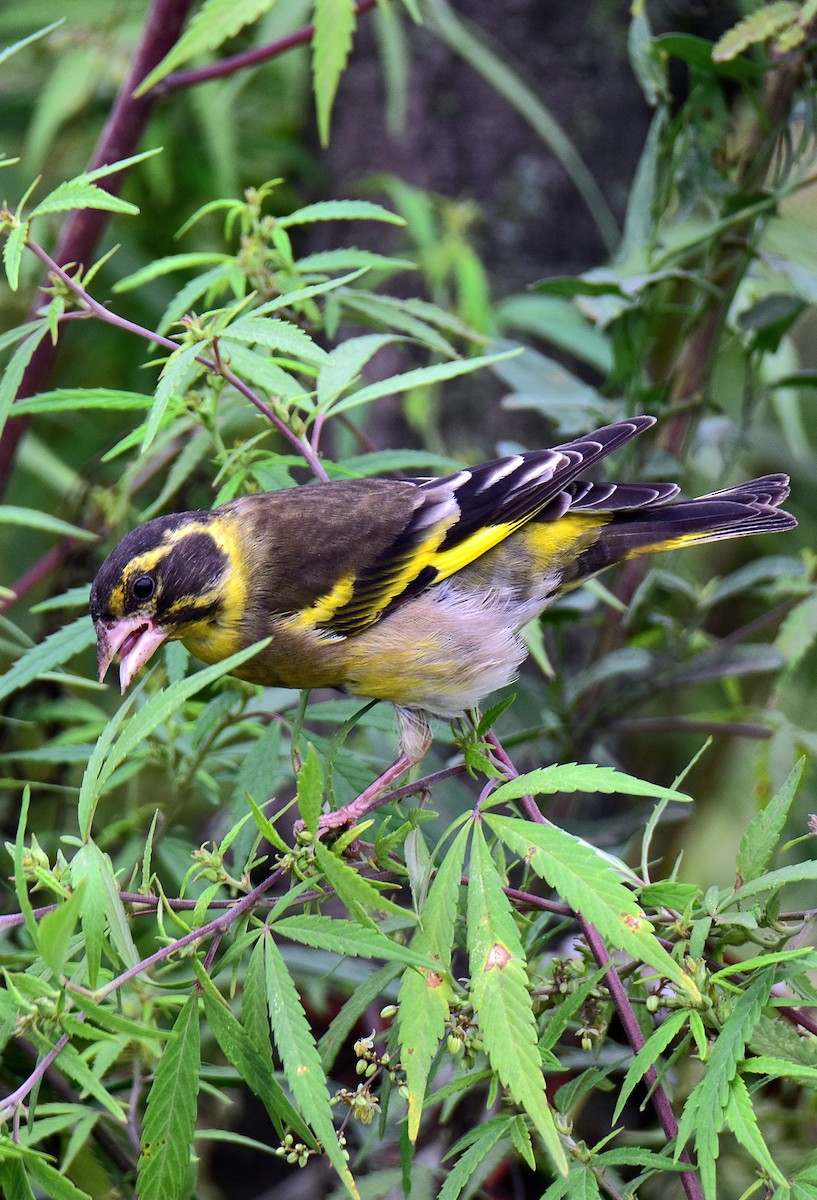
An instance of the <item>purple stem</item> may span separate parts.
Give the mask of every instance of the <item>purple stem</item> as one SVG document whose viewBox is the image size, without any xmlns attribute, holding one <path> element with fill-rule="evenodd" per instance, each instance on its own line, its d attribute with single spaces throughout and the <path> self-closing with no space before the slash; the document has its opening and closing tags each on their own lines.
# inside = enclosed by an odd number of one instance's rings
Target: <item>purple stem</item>
<svg viewBox="0 0 817 1200">
<path fill-rule="evenodd" d="M 29 247 L 49 269 L 50 273 L 57 276 L 78 298 L 89 311 L 105 322 L 116 327 L 173 351 L 179 350 L 179 343 L 124 318 L 113 312 L 96 300 L 37 243 L 28 241 Z M 195 360 L 212 372 L 221 376 L 252 403 L 278 430 L 306 460 L 315 475 L 324 482 L 328 479 L 328 475 L 306 439 L 299 438 L 246 383 L 220 362 L 217 352 L 213 360 L 197 354 Z"/>
</svg>

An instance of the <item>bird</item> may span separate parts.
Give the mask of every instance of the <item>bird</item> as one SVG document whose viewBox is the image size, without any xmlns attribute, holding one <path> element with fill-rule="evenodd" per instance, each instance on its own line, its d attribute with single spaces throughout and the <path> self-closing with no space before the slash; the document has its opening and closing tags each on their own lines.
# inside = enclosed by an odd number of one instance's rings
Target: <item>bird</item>
<svg viewBox="0 0 817 1200">
<path fill-rule="evenodd" d="M 779 507 L 790 493 L 788 476 L 774 473 L 686 501 L 674 483 L 603 482 L 586 477 L 600 461 L 656 423 L 645 415 L 621 420 L 552 448 L 511 454 L 437 478 L 361 478 L 330 481 L 241 496 L 215 508 L 159 516 L 130 531 L 107 556 L 91 586 L 90 609 L 96 632 L 100 681 L 118 653 L 122 693 L 163 642 L 180 639 L 191 653 L 209 665 L 266 638 L 269 643 L 234 673 L 252 683 L 301 689 L 332 687 L 359 697 L 392 702 L 398 712 L 401 754 L 409 764 L 423 758 L 430 741 L 428 716 L 453 718 L 474 709 L 489 694 L 513 681 L 527 652 L 519 632 L 561 592 L 626 559 L 698 543 L 793 528 L 798 522 Z"/>
</svg>

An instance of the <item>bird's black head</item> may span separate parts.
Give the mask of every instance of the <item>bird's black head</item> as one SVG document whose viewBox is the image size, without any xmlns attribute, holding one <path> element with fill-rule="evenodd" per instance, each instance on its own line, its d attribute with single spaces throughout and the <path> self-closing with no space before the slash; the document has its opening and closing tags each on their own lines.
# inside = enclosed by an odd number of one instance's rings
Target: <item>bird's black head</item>
<svg viewBox="0 0 817 1200">
<path fill-rule="evenodd" d="M 105 560 L 92 585 L 89 609 L 97 631 L 100 679 L 119 650 L 120 676 L 123 692 L 136 673 L 165 639 L 182 638 L 195 623 L 217 618 L 224 603 L 224 581 L 230 565 L 230 554 L 217 532 L 218 516 L 208 512 L 190 512 L 155 518 L 127 534 Z"/>
</svg>

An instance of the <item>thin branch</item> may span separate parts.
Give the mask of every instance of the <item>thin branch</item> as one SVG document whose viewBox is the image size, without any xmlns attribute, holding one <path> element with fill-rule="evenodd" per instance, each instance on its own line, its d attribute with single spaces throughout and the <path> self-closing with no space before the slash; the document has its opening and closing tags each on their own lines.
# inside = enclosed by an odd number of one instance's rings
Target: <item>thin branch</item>
<svg viewBox="0 0 817 1200">
<path fill-rule="evenodd" d="M 225 58 L 216 63 L 204 67 L 173 72 L 157 83 L 148 94 L 152 96 L 161 96 L 216 79 L 226 77 L 256 66 L 311 41 L 315 31 L 314 25 L 309 24 L 275 41 L 248 51 Z M 377 5 L 378 0 L 360 0 L 355 9 L 356 18 Z"/>
<path fill-rule="evenodd" d="M 125 331 L 168 349 L 172 352 L 179 350 L 179 343 L 120 316 L 95 299 L 36 242 L 28 241 L 28 246 L 60 281 L 64 283 L 86 308 L 101 320 Z M 324 482 L 328 479 L 328 475 L 306 439 L 300 439 L 243 380 L 223 364 L 217 353 L 212 359 L 203 354 L 195 356 L 195 361 L 213 373 L 222 377 L 253 404 L 293 446 L 304 458 L 316 476 Z"/>
</svg>

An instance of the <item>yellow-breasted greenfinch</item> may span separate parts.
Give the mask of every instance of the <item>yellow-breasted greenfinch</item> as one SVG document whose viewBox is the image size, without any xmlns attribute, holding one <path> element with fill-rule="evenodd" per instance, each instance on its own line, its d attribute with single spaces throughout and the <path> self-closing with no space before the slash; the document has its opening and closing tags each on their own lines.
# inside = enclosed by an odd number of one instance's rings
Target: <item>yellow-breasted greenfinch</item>
<svg viewBox="0 0 817 1200">
<path fill-rule="evenodd" d="M 788 477 L 769 475 L 692 500 L 678 500 L 674 483 L 596 483 L 584 477 L 604 457 L 655 423 L 651 416 L 617 422 L 555 448 L 510 455 L 436 479 L 361 479 L 323 483 L 240 497 L 210 511 L 182 512 L 152 519 L 126 535 L 105 560 L 93 584 L 90 606 L 97 634 L 100 679 L 118 652 L 122 691 L 165 639 L 179 639 L 197 657 L 211 664 L 268 636 L 271 642 L 235 673 L 251 682 L 296 688 L 338 687 L 358 696 L 392 701 L 401 717 L 403 753 L 416 760 L 426 749 L 426 713 L 447 717 L 463 713 L 514 678 L 527 650 L 518 633 L 561 591 L 626 558 L 691 544 L 794 527 L 796 520 L 778 507 L 788 495 Z"/>
</svg>

